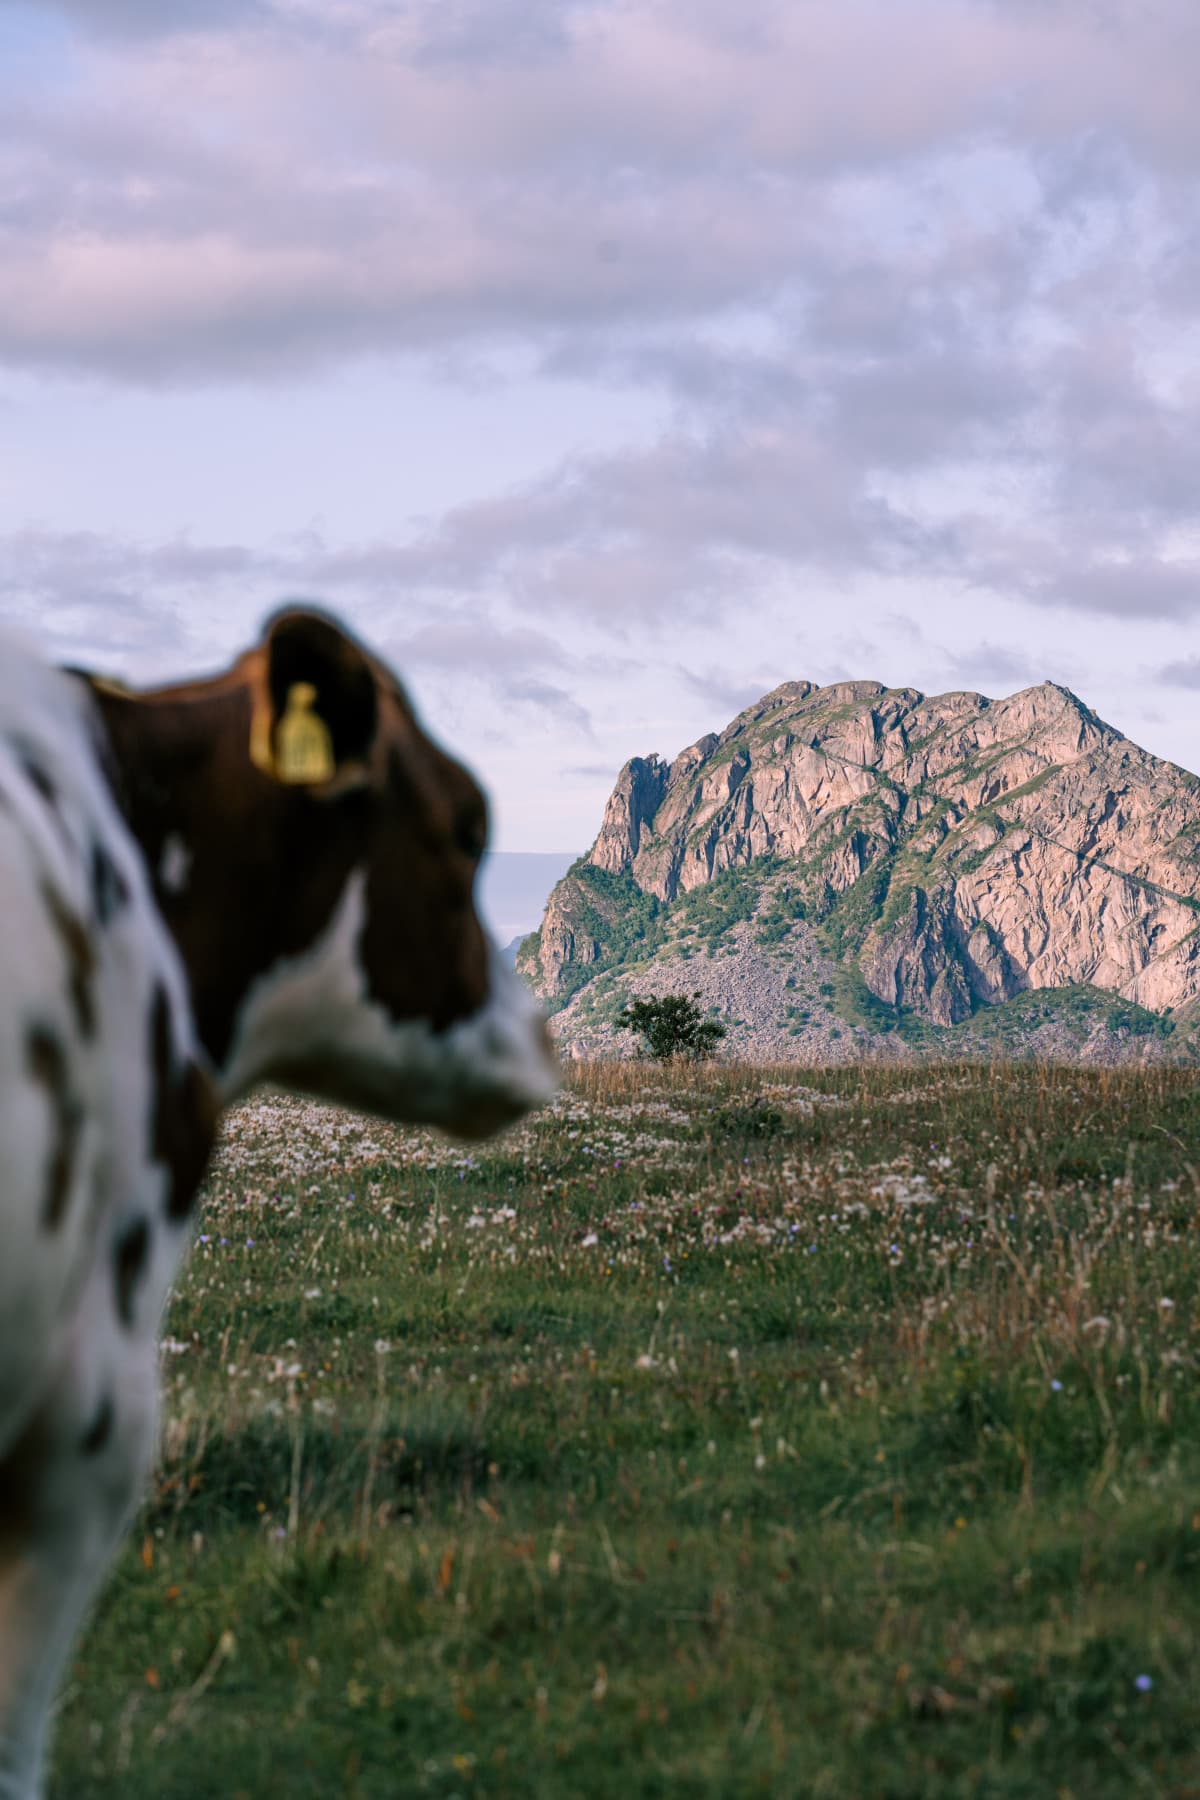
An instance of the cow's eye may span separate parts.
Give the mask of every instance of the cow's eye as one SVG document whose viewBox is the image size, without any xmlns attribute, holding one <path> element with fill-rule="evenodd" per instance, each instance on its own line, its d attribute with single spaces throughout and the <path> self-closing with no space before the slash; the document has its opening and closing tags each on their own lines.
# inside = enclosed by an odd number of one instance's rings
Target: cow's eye
<svg viewBox="0 0 1200 1800">
<path fill-rule="evenodd" d="M 482 821 L 472 816 L 459 821 L 455 835 L 456 844 L 459 850 L 476 862 L 482 858 L 486 847 L 486 832 Z"/>
</svg>

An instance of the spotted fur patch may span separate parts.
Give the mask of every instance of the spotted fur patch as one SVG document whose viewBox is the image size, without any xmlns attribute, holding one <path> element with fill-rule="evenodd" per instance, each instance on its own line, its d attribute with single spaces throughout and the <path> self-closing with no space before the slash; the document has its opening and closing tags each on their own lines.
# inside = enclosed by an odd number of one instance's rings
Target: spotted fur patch
<svg viewBox="0 0 1200 1800">
<path fill-rule="evenodd" d="M 97 839 L 92 842 L 90 873 L 93 905 L 97 922 L 102 927 L 107 926 L 121 909 L 130 901 L 130 891 L 125 878 L 104 845 Z"/>
<path fill-rule="evenodd" d="M 84 1455 L 91 1456 L 98 1454 L 111 1439 L 115 1417 L 115 1410 L 112 1395 L 105 1395 L 99 1406 L 95 1417 L 81 1441 L 81 1450 Z"/>
<path fill-rule="evenodd" d="M 13 749 L 19 766 L 29 783 L 41 797 L 48 807 L 56 811 L 58 806 L 58 790 L 53 780 L 42 765 L 24 745 L 16 744 Z"/>
<path fill-rule="evenodd" d="M 117 1241 L 114 1254 L 115 1293 L 118 1316 L 124 1326 L 132 1329 L 137 1286 L 146 1268 L 150 1246 L 150 1232 L 146 1218 L 139 1217 L 126 1226 Z"/>
<path fill-rule="evenodd" d="M 76 847 L 69 825 L 62 809 L 60 792 L 57 781 L 51 775 L 35 749 L 21 735 L 6 735 L 5 740 L 15 765 L 29 787 L 38 796 L 57 835 L 70 854 L 75 855 Z"/>
<path fill-rule="evenodd" d="M 29 1028 L 26 1041 L 26 1066 L 30 1078 L 45 1089 L 54 1122 L 54 1138 L 46 1176 L 41 1222 L 50 1231 L 56 1230 L 63 1222 L 70 1193 L 83 1121 L 82 1108 L 71 1092 L 66 1054 L 58 1034 L 48 1025 L 39 1022 Z"/>
<path fill-rule="evenodd" d="M 59 895 L 49 882 L 42 880 L 41 891 L 50 919 L 59 938 L 67 965 L 69 991 L 78 1026 L 82 1035 L 89 1038 L 95 1035 L 96 1013 L 93 987 L 96 970 L 95 948 L 84 924 Z"/>
<path fill-rule="evenodd" d="M 215 1132 L 218 1107 L 212 1084 L 201 1068 L 191 1060 L 177 1074 L 173 1058 L 170 1002 L 161 982 L 155 989 L 151 1015 L 151 1053 L 154 1082 L 151 1125 L 151 1154 L 168 1170 L 167 1216 L 176 1223 L 186 1218 L 203 1177 Z"/>
</svg>

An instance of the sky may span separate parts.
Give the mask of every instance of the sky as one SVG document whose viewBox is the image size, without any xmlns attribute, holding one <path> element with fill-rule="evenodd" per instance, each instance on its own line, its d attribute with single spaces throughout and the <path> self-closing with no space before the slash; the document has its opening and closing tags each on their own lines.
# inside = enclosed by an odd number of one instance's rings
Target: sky
<svg viewBox="0 0 1200 1800">
<path fill-rule="evenodd" d="M 538 853 L 501 851 L 487 854 L 483 861 L 477 896 L 481 912 L 501 947 L 506 947 L 538 928 L 548 896 L 556 883 L 566 872 L 575 857 L 570 853 Z"/>
<path fill-rule="evenodd" d="M 1052 678 L 1152 751 L 1200 770 L 1200 8 L 1188 0 L 236 0 L 0 0 L 0 613 L 58 657 L 143 681 L 215 668 L 246 646 L 281 599 L 307 596 L 335 610 L 401 671 L 432 732 L 472 763 L 491 793 L 500 851 L 565 853 L 590 844 L 618 768 L 631 754 L 674 754 L 782 680 L 861 680 L 1001 695 Z"/>
</svg>

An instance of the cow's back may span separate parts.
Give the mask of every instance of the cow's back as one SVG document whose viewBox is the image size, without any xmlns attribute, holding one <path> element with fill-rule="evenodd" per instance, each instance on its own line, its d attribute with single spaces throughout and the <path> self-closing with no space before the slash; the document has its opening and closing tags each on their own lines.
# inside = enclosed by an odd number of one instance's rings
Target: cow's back
<svg viewBox="0 0 1200 1800">
<path fill-rule="evenodd" d="M 152 1040 L 156 996 L 166 995 L 173 1045 L 191 1029 L 178 959 L 153 905 L 144 868 L 105 779 L 84 690 L 8 640 L 0 640 L 0 1382 L 0 1458 L 64 1381 L 80 1354 L 80 1320 L 107 1307 L 120 1331 L 119 1257 L 122 1233 L 136 1217 L 153 1220 L 165 1176 L 151 1158 L 155 1073 Z M 150 1243 L 142 1260 L 151 1333 L 177 1246 Z"/>
</svg>

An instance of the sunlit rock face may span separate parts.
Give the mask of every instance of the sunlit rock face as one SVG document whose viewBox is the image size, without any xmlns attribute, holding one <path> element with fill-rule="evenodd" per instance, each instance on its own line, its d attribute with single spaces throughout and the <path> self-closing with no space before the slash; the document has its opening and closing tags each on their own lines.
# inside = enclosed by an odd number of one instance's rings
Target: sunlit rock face
<svg viewBox="0 0 1200 1800">
<path fill-rule="evenodd" d="M 822 687 L 791 681 L 667 763 L 656 756 L 632 759 L 621 772 L 592 850 L 553 891 L 540 932 L 523 946 L 520 966 L 549 999 L 578 989 L 581 965 L 603 965 L 632 896 L 654 897 L 668 920 L 688 895 L 739 867 L 761 872 L 764 904 L 786 872 L 799 915 L 821 928 L 842 963 L 855 966 L 876 998 L 947 1026 L 1029 989 L 1090 984 L 1152 1010 L 1181 1009 L 1200 995 L 1200 786 L 1195 777 L 1140 750 L 1068 691 L 1049 683 L 995 702 L 973 692 L 930 697 L 865 681 Z M 614 880 L 589 883 L 589 868 Z"/>
</svg>

